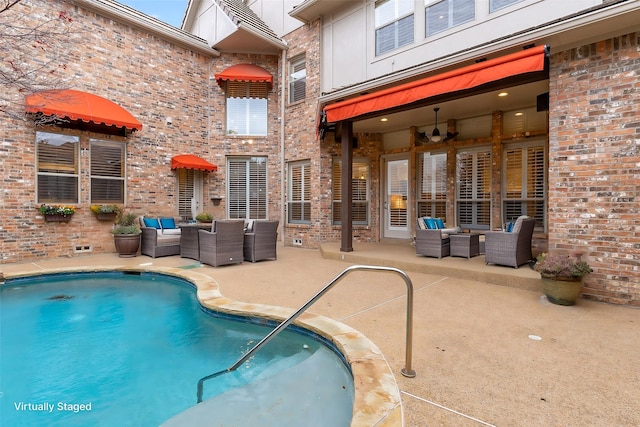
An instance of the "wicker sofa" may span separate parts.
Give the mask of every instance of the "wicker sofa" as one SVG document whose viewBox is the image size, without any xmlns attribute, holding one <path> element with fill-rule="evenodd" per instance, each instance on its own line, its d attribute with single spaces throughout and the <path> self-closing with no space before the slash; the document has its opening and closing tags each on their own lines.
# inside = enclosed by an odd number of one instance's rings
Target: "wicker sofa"
<svg viewBox="0 0 640 427">
<path fill-rule="evenodd" d="M 180 247 L 181 231 L 177 224 L 180 219 L 174 218 L 161 218 L 146 216 L 140 216 L 139 220 L 142 233 L 141 238 L 141 253 L 152 257 L 153 258 L 180 254 Z"/>
</svg>

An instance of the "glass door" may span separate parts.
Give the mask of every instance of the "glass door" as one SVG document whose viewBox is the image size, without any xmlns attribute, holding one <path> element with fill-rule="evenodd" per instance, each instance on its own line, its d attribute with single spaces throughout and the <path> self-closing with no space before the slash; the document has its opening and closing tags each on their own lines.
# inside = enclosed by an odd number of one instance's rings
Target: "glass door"
<svg viewBox="0 0 640 427">
<path fill-rule="evenodd" d="M 385 169 L 385 188 L 383 205 L 384 215 L 384 220 L 383 237 L 392 238 L 410 238 L 409 213 L 410 200 L 408 179 L 409 175 L 409 162 L 407 158 L 396 158 L 384 158 Z"/>
</svg>

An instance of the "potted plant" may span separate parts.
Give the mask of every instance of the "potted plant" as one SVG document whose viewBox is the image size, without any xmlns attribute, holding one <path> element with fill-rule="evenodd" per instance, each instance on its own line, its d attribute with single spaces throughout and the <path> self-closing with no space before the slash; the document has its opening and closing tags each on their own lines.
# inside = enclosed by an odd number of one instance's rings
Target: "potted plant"
<svg viewBox="0 0 640 427">
<path fill-rule="evenodd" d="M 44 215 L 45 221 L 49 221 L 51 222 L 55 221 L 60 222 L 68 222 L 76 211 L 74 207 L 65 205 L 51 205 L 43 204 L 39 207 L 39 211 Z"/>
<path fill-rule="evenodd" d="M 119 210 L 112 232 L 114 236 L 114 241 L 116 250 L 120 257 L 136 257 L 140 245 L 141 235 L 140 237 L 141 230 L 135 223 L 137 216 L 136 214 L 120 211 Z"/>
<path fill-rule="evenodd" d="M 544 292 L 550 302 L 561 305 L 574 305 L 578 298 L 582 287 L 584 276 L 593 271 L 587 262 L 581 259 L 581 254 L 574 254 L 570 255 L 541 253 L 537 258 L 534 269 L 540 273 L 543 283 Z"/>
<path fill-rule="evenodd" d="M 91 205 L 90 207 L 91 211 L 95 213 L 97 220 L 110 221 L 114 221 L 120 211 L 120 206 L 113 204 L 107 205 Z"/>
<path fill-rule="evenodd" d="M 202 212 L 204 213 L 201 213 L 196 216 L 196 220 L 203 223 L 210 223 L 213 221 L 213 217 L 210 213 L 206 212 Z"/>
</svg>

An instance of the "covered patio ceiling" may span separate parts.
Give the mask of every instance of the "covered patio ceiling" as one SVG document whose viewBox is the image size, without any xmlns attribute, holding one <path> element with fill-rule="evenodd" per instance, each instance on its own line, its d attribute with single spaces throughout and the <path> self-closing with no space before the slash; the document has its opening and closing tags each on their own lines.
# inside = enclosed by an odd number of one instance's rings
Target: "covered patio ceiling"
<svg viewBox="0 0 640 427">
<path fill-rule="evenodd" d="M 497 110 L 504 111 L 509 111 L 536 105 L 536 96 L 548 92 L 549 84 L 548 79 L 535 82 L 493 90 L 488 92 L 457 99 L 440 102 L 403 111 L 387 113 L 383 112 L 362 120 L 354 121 L 353 126 L 354 133 L 387 133 L 407 129 L 412 126 L 433 128 L 434 124 L 434 107 L 439 107 L 438 120 L 441 124 L 449 119 L 463 119 L 487 115 Z M 509 96 L 501 97 L 497 96 L 501 92 L 508 92 Z M 383 122 L 380 118 L 385 118 L 388 120 Z"/>
</svg>

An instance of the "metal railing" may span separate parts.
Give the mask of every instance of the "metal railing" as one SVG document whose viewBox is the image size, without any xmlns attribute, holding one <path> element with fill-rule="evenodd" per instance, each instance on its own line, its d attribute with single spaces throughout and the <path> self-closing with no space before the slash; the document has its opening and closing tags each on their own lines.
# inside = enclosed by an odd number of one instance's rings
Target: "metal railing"
<svg viewBox="0 0 640 427">
<path fill-rule="evenodd" d="M 239 367 L 261 348 L 265 345 L 274 337 L 289 325 L 345 276 L 354 271 L 378 271 L 395 273 L 401 276 L 405 282 L 407 289 L 406 332 L 405 367 L 401 369 L 401 374 L 406 377 L 412 378 L 416 376 L 415 371 L 411 368 L 412 354 L 413 307 L 413 286 L 411 281 L 407 274 L 401 270 L 390 267 L 359 265 L 355 265 L 347 268 L 326 285 L 294 313 L 280 324 L 232 365 L 226 369 L 217 372 L 204 377 L 199 380 L 197 386 L 197 403 L 202 402 L 204 382 L 221 375 L 235 370 Z"/>
</svg>

